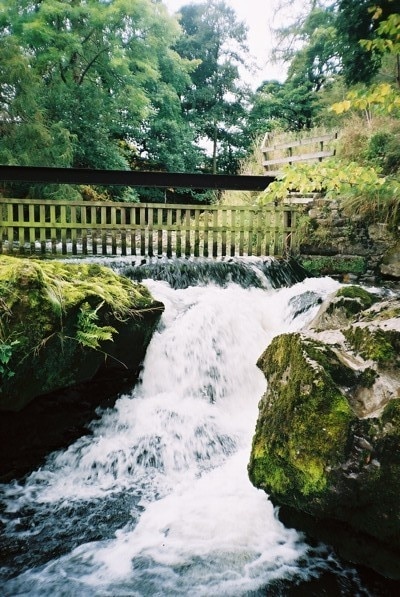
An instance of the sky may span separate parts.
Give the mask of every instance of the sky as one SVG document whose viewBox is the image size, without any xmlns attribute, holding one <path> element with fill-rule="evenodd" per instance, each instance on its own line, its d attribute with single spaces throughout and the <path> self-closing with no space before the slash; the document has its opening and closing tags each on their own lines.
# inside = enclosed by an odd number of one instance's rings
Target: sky
<svg viewBox="0 0 400 597">
<path fill-rule="evenodd" d="M 280 0 L 225 0 L 226 4 L 234 9 L 239 21 L 245 22 L 248 27 L 248 42 L 250 53 L 254 58 L 260 70 L 254 74 L 248 71 L 244 73 L 244 77 L 254 90 L 265 80 L 277 79 L 283 81 L 286 75 L 286 71 L 283 65 L 271 64 L 271 52 L 274 41 L 271 27 L 280 24 L 275 15 L 275 8 Z M 163 0 L 164 6 L 165 4 L 171 14 L 178 12 L 180 7 L 189 4 L 204 3 L 207 0 Z M 290 11 L 291 16 L 302 10 L 308 4 L 307 0 L 296 0 Z"/>
</svg>

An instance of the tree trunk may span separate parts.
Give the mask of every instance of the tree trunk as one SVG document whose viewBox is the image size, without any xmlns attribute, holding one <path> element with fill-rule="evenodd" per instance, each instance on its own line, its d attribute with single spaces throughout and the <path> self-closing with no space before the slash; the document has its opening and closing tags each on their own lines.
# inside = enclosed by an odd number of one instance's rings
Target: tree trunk
<svg viewBox="0 0 400 597">
<path fill-rule="evenodd" d="M 218 132 L 217 123 L 218 122 L 214 121 L 213 143 L 212 164 L 212 173 L 215 174 L 217 173 L 217 150 Z"/>
</svg>

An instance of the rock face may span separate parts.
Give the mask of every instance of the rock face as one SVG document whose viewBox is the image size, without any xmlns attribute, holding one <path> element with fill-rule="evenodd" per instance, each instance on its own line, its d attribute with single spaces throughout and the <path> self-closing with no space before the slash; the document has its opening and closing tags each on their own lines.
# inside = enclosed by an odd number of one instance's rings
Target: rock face
<svg viewBox="0 0 400 597">
<path fill-rule="evenodd" d="M 275 338 L 257 363 L 268 379 L 268 389 L 261 402 L 249 466 L 249 476 L 254 485 L 265 490 L 275 505 L 280 505 L 287 521 L 334 545 L 347 559 L 365 564 L 390 577 L 400 579 L 400 301 L 395 299 L 380 300 L 358 287 L 343 287 L 320 312 L 309 328 L 301 333 L 285 334 Z"/>
<path fill-rule="evenodd" d="M 117 375 L 127 375 L 137 370 L 146 350 L 155 326 L 163 310 L 163 305 L 154 300 L 146 288 L 114 273 L 110 269 L 94 264 L 68 264 L 64 262 L 45 262 L 1 256 L 0 261 L 0 410 L 19 411 L 37 396 L 92 379 L 103 368 L 114 369 Z"/>
<path fill-rule="evenodd" d="M 300 262 L 311 275 L 329 275 L 347 283 L 352 282 L 375 284 L 383 279 L 388 284 L 398 285 L 400 278 L 398 232 L 393 230 L 389 230 L 386 223 L 368 223 L 362 216 L 349 217 L 344 208 L 343 201 L 339 199 L 334 200 L 320 197 L 316 197 L 312 202 L 304 205 L 304 214 L 309 224 L 300 241 Z"/>
<path fill-rule="evenodd" d="M 391 278 L 396 280 L 400 280 L 400 243 L 398 243 L 393 247 L 391 248 L 384 254 L 380 268 L 381 274 L 387 278 Z"/>
</svg>

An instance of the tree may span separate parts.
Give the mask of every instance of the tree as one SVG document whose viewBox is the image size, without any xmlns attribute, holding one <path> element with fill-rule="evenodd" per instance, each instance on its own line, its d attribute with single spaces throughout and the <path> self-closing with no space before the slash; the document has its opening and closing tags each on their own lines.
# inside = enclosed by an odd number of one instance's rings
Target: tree
<svg viewBox="0 0 400 597">
<path fill-rule="evenodd" d="M 348 84 L 361 82 L 369 83 L 378 71 L 382 60 L 382 51 L 376 46 L 367 46 L 359 43 L 361 39 L 373 41 L 376 37 L 380 22 L 386 20 L 391 14 L 396 12 L 396 0 L 379 0 L 379 15 L 373 10 L 375 2 L 368 0 L 337 0 L 336 5 L 337 14 L 336 25 L 343 73 Z"/>
<path fill-rule="evenodd" d="M 393 24 L 393 15 L 397 14 L 396 9 L 396 0 L 378 0 L 378 6 L 371 0 L 309 0 L 306 13 L 296 17 L 289 25 L 277 29 L 278 47 L 274 54 L 276 58 L 290 63 L 289 71 L 292 75 L 307 76 L 317 90 L 335 75 L 342 75 L 348 85 L 360 82 L 369 83 L 377 73 L 381 65 L 384 50 L 376 40 L 382 35 L 381 22 Z M 281 9 L 288 3 L 281 2 Z M 363 39 L 367 43 L 359 43 Z"/>
<path fill-rule="evenodd" d="M 206 140 L 212 147 L 211 170 L 214 174 L 220 170 L 223 162 L 225 171 L 234 172 L 237 168 L 237 159 L 243 154 L 243 137 L 240 133 L 246 116 L 245 106 L 248 96 L 248 90 L 240 82 L 239 67 L 244 64 L 247 51 L 246 42 L 246 28 L 243 23 L 238 22 L 234 11 L 223 1 L 213 1 L 197 5 L 185 5 L 180 12 L 180 20 L 184 35 L 180 39 L 175 46 L 178 53 L 186 59 L 200 59 L 201 61 L 192 74 L 192 82 L 186 89 L 182 98 L 183 106 L 187 121 L 194 130 L 198 142 Z"/>
<path fill-rule="evenodd" d="M 0 69 L 0 162 L 8 164 L 33 165 L 50 165 L 65 166 L 70 164 L 72 153 L 73 137 L 61 122 L 49 122 L 41 101 L 41 79 L 31 67 L 29 58 L 13 37 L 6 35 L 0 35 L 0 52 L 1 56 Z"/>
<path fill-rule="evenodd" d="M 162 109 L 179 106 L 179 90 L 189 82 L 190 63 L 171 49 L 180 32 L 176 17 L 170 17 L 162 3 L 149 0 L 112 0 L 101 2 L 97 0 L 0 0 L 0 44 L 7 52 L 7 60 L 0 65 L 0 109 L 7 134 L 0 141 L 0 154 L 6 163 L 20 163 L 25 154 L 22 143 L 27 144 L 27 126 L 31 127 L 30 142 L 34 150 L 26 154 L 25 162 L 69 166 L 114 169 L 129 168 L 129 155 L 126 151 L 127 146 L 137 147 L 150 120 L 153 127 Z M 43 153 L 41 138 L 47 141 L 48 151 Z M 12 147 L 12 141 L 17 138 L 21 141 Z M 179 89 L 174 86 L 179 78 Z"/>
<path fill-rule="evenodd" d="M 376 50 L 384 54 L 389 54 L 395 56 L 396 72 L 396 78 L 397 86 L 400 87 L 400 14 L 398 13 L 389 14 L 386 20 L 381 20 L 377 29 L 375 39 L 371 40 L 362 39 L 359 43 L 369 51 Z M 370 11 L 374 13 L 372 18 L 375 20 L 380 18 L 382 14 L 382 9 L 380 6 L 376 6 Z"/>
<path fill-rule="evenodd" d="M 300 83 L 308 81 L 313 91 L 317 92 L 339 72 L 340 68 L 340 59 L 337 47 L 337 35 L 335 25 L 335 16 L 333 12 L 330 8 L 324 8 L 316 7 L 309 14 L 305 20 L 302 29 L 302 34 L 303 38 L 306 42 L 304 46 L 297 51 L 293 57 L 288 72 L 288 80 Z"/>
<path fill-rule="evenodd" d="M 197 65 L 199 61 L 191 61 L 182 59 L 172 50 L 166 54 L 165 47 L 161 46 L 158 61 L 160 73 L 159 79 L 151 82 L 146 86 L 153 108 L 146 119 L 142 121 L 140 132 L 136 140 L 136 145 L 139 157 L 138 164 L 145 159 L 150 167 L 163 170 L 178 172 L 196 171 L 204 161 L 203 152 L 194 142 L 194 132 L 184 114 L 181 97 L 185 90 L 191 83 L 190 73 Z"/>
<path fill-rule="evenodd" d="M 291 131 L 298 131 L 310 128 L 314 125 L 314 119 L 317 108 L 316 103 L 316 95 L 312 88 L 311 83 L 306 80 L 302 83 L 295 80 L 289 80 L 284 83 L 273 81 L 264 83 L 257 91 L 254 96 L 253 103 L 248 119 L 248 132 L 253 138 L 270 130 L 277 129 Z"/>
</svg>

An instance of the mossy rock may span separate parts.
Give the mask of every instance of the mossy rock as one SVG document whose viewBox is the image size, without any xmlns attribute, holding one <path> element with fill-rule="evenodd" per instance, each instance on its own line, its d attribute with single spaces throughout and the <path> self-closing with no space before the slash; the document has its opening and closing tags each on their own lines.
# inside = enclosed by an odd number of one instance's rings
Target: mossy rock
<svg viewBox="0 0 400 597">
<path fill-rule="evenodd" d="M 392 369 L 397 369 L 400 364 L 400 331 L 389 329 L 369 327 L 360 324 L 356 324 L 343 331 L 344 336 L 354 351 L 366 360 L 369 359 L 374 361 L 378 364 L 379 368 Z"/>
<path fill-rule="evenodd" d="M 327 275 L 332 276 L 343 276 L 349 274 L 357 276 L 364 274 L 367 268 L 367 264 L 365 258 L 361 256 L 350 256 L 334 255 L 332 256 L 309 256 L 300 260 L 302 266 L 310 276 L 323 276 Z"/>
<path fill-rule="evenodd" d="M 353 532 L 362 542 L 380 545 L 395 557 L 400 557 L 400 509 L 398 497 L 400 493 L 400 384 L 395 353 L 399 354 L 398 338 L 394 330 L 378 339 L 366 328 L 361 328 L 362 334 L 360 344 L 369 359 L 372 355 L 377 359 L 373 367 L 351 368 L 351 358 L 344 358 L 343 347 L 329 346 L 307 333 L 284 334 L 275 338 L 260 358 L 258 364 L 268 379 L 268 388 L 259 405 L 259 414 L 249 464 L 249 478 L 255 486 L 266 491 L 275 504 L 326 522 L 327 529 L 338 521 L 346 532 Z M 389 362 L 392 368 L 388 375 L 390 392 L 382 391 L 383 405 L 374 416 L 358 416 L 355 407 L 356 397 L 362 395 L 377 395 L 377 382 L 381 384 Z M 362 554 L 353 553 L 354 560 L 363 563 Z M 371 565 L 370 556 L 364 561 Z M 397 574 L 391 569 L 389 574 Z"/>
<path fill-rule="evenodd" d="M 352 285 L 341 287 L 330 300 L 323 304 L 319 312 L 309 326 L 310 328 L 322 330 L 331 329 L 341 329 L 348 326 L 351 322 L 355 320 L 357 315 L 362 313 L 367 310 L 379 300 L 377 296 L 358 286 Z"/>
<path fill-rule="evenodd" d="M 344 286 L 337 291 L 336 298 L 340 299 L 337 304 L 347 306 L 349 315 L 353 315 L 369 308 L 375 303 L 379 301 L 379 297 L 367 291 L 359 286 L 351 285 L 349 286 Z"/>
<path fill-rule="evenodd" d="M 128 371 L 138 367 L 162 310 L 163 306 L 154 299 L 146 288 L 114 273 L 111 269 L 94 264 L 69 264 L 65 262 L 43 261 L 2 256 L 0 260 L 0 409 L 19 411 L 36 396 L 91 379 L 103 366 L 114 367 Z M 85 313 L 88 318 L 88 326 L 83 330 L 82 323 Z"/>
<path fill-rule="evenodd" d="M 346 376 L 345 367 L 324 344 L 304 338 L 299 334 L 285 334 L 275 338 L 259 360 L 258 364 L 268 378 L 268 390 L 260 404 L 260 413 L 254 438 L 249 469 L 250 478 L 255 486 L 262 488 L 275 497 L 312 513 L 315 504 L 319 504 L 326 494 L 329 483 L 330 470 L 345 460 L 350 427 L 354 416 L 346 398 L 334 380 Z M 357 383 L 354 375 L 350 383 Z"/>
<path fill-rule="evenodd" d="M 371 567 L 379 572 L 400 580 L 400 507 L 398 498 L 400 490 L 400 300 L 393 296 L 381 298 L 356 286 L 344 286 L 324 303 L 316 317 L 303 333 L 286 334 L 276 337 L 257 362 L 267 377 L 268 388 L 259 405 L 259 413 L 249 464 L 249 476 L 254 485 L 265 490 L 275 505 L 298 522 L 297 528 L 314 534 L 316 538 L 331 544 L 346 558 Z M 376 550 L 382 555 L 378 558 L 372 557 Z"/>
<path fill-rule="evenodd" d="M 395 246 L 390 248 L 385 254 L 382 259 L 380 267 L 381 274 L 386 277 L 398 280 L 400 279 L 400 243 L 398 242 Z"/>
</svg>

